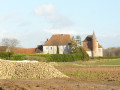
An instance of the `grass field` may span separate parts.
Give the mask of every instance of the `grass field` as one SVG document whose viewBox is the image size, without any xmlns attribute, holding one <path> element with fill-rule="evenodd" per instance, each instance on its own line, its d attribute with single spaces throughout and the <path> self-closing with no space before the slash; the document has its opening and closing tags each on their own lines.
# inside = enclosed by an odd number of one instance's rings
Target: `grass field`
<svg viewBox="0 0 120 90">
<path fill-rule="evenodd" d="M 120 65 L 120 59 L 112 60 L 113 59 L 109 59 L 107 60 L 93 60 L 81 62 L 78 62 L 79 65 Z"/>
<path fill-rule="evenodd" d="M 57 65 L 56 68 L 68 76 L 79 80 L 81 81 L 90 82 L 88 81 L 96 83 L 99 82 L 97 83 L 101 83 L 105 84 L 103 83 L 114 85 L 112 84 L 117 85 L 119 85 L 120 83 L 120 76 L 119 78 L 120 70 L 120 59 L 112 60 L 114 59 L 103 60 L 104 59 L 100 60 L 95 60 L 85 61 L 69 62 L 64 62 L 58 63 L 58 67 Z"/>
<path fill-rule="evenodd" d="M 107 61 L 102 61 L 94 63 L 97 65 L 120 65 L 120 60 L 105 60 Z"/>
</svg>

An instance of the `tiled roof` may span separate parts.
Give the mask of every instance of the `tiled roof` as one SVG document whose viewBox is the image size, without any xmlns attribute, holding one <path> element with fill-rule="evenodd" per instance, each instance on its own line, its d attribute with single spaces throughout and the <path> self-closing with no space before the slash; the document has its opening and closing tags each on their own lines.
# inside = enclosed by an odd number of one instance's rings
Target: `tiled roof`
<svg viewBox="0 0 120 90">
<path fill-rule="evenodd" d="M 13 53 L 24 54 L 34 54 L 35 52 L 35 48 L 25 48 L 19 47 L 15 47 L 13 51 L 15 52 Z M 12 49 L 12 48 L 11 47 L 11 49 Z"/>
<path fill-rule="evenodd" d="M 88 35 L 83 42 L 92 41 L 92 39 L 93 35 Z"/>
<path fill-rule="evenodd" d="M 93 51 L 91 49 L 87 47 L 83 47 L 85 51 Z"/>
<path fill-rule="evenodd" d="M 22 54 L 35 54 L 36 53 L 35 50 L 37 48 L 29 48 L 17 47 L 12 48 L 14 47 L 10 47 L 9 50 L 15 52 L 13 53 Z M 0 52 L 6 52 L 8 48 L 7 46 L 0 46 Z"/>
<path fill-rule="evenodd" d="M 88 42 L 83 42 L 83 46 L 84 50 L 88 51 L 92 51 L 92 41 L 86 41 Z"/>
<path fill-rule="evenodd" d="M 55 34 L 57 35 L 52 35 L 52 36 L 49 40 L 45 42 L 44 46 L 50 46 L 63 45 L 67 45 L 72 43 L 72 37 L 68 34 Z"/>
<path fill-rule="evenodd" d="M 83 48 L 87 51 L 92 51 L 93 47 L 92 46 L 92 41 L 93 35 L 88 35 L 83 42 Z M 102 47 L 98 42 L 98 48 L 102 48 Z"/>
</svg>

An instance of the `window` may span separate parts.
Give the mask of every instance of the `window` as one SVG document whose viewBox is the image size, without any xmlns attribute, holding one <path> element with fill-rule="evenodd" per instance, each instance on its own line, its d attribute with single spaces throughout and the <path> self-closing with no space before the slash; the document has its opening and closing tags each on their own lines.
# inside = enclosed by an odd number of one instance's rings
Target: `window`
<svg viewBox="0 0 120 90">
<path fill-rule="evenodd" d="M 70 45 L 68 45 L 68 49 L 70 49 Z"/>
<path fill-rule="evenodd" d="M 50 49 L 48 48 L 50 47 L 46 46 L 46 50 Z"/>
<path fill-rule="evenodd" d="M 52 51 L 52 46 L 51 49 Z"/>
<path fill-rule="evenodd" d="M 66 45 L 64 45 L 63 44 L 62 49 L 66 49 Z"/>
</svg>

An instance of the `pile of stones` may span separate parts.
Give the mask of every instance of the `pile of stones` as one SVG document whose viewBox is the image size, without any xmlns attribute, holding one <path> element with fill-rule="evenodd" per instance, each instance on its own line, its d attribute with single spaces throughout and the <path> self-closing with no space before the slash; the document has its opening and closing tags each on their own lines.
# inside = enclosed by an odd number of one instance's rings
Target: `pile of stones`
<svg viewBox="0 0 120 90">
<path fill-rule="evenodd" d="M 52 66 L 51 64 L 43 62 L 16 62 L 4 61 L 0 60 L 0 79 L 48 79 L 57 78 L 61 78 L 66 77 L 67 79 L 67 76 L 63 74 Z"/>
</svg>

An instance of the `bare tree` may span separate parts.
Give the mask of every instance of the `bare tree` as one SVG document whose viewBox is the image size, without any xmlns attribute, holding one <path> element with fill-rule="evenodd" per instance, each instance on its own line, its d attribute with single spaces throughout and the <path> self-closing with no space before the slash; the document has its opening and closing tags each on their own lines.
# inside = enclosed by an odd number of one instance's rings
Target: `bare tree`
<svg viewBox="0 0 120 90">
<path fill-rule="evenodd" d="M 112 48 L 104 49 L 104 56 L 110 56 L 108 57 L 113 56 L 120 56 L 120 47 L 114 47 Z"/>
<path fill-rule="evenodd" d="M 19 45 L 19 41 L 16 39 L 3 38 L 1 43 L 3 47 L 4 46 L 11 47 L 17 47 L 15 46 Z"/>
<path fill-rule="evenodd" d="M 1 44 L 3 46 L 4 46 L 8 47 L 8 51 L 9 51 L 14 51 L 14 49 L 18 44 L 19 46 L 19 41 L 16 39 L 4 38 L 3 37 Z M 10 50 L 10 49 L 11 49 L 12 50 Z"/>
</svg>

